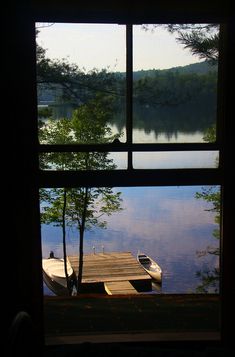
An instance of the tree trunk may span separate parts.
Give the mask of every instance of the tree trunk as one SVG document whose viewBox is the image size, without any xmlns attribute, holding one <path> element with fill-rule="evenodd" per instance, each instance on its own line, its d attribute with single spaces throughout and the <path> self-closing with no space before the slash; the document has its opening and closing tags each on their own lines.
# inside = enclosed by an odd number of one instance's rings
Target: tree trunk
<svg viewBox="0 0 235 357">
<path fill-rule="evenodd" d="M 81 223 L 79 229 L 80 236 L 79 243 L 79 264 L 78 269 L 77 288 L 77 294 L 79 294 L 79 292 L 81 289 L 82 282 L 83 266 L 83 247 L 84 235 L 86 219 L 87 206 L 88 202 L 88 189 L 86 186 L 85 190 L 83 206 L 83 210 L 82 214 Z"/>
<path fill-rule="evenodd" d="M 63 250 L 64 266 L 65 276 L 66 276 L 67 288 L 70 296 L 71 294 L 71 288 L 72 288 L 69 283 L 69 280 L 67 266 L 67 259 L 66 242 L 66 222 L 65 217 L 66 211 L 67 197 L 67 193 L 65 188 L 64 187 L 63 198 L 63 203 L 62 220 L 63 238 Z"/>
</svg>

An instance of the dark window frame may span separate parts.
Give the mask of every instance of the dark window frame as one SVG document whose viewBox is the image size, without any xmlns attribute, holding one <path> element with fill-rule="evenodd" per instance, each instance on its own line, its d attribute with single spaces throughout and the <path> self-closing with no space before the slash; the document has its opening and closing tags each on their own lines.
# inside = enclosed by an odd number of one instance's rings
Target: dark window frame
<svg viewBox="0 0 235 357">
<path fill-rule="evenodd" d="M 92 0 L 86 1 L 50 0 L 45 1 L 31 1 L 5 4 L 3 17 L 4 49 L 4 93 L 10 114 L 3 120 L 3 151 L 4 155 L 3 176 L 7 184 L 3 191 L 4 195 L 3 223 L 12 230 L 4 241 L 6 245 L 5 252 L 10 252 L 12 263 L 8 265 L 8 274 L 3 276 L 5 286 L 9 286 L 9 275 L 14 279 L 14 294 L 3 294 L 4 302 L 3 324 L 5 341 L 8 341 L 8 329 L 18 311 L 25 310 L 31 315 L 36 332 L 36 350 L 44 351 L 43 300 L 43 284 L 41 260 L 40 219 L 38 191 L 40 187 L 67 186 L 90 183 L 90 175 L 96 186 L 103 184 L 130 186 L 136 184 L 173 185 L 212 184 L 222 184 L 221 242 L 221 342 L 220 346 L 234 349 L 234 337 L 233 324 L 235 291 L 232 283 L 235 272 L 234 257 L 234 175 L 233 171 L 234 121 L 234 87 L 235 77 L 234 60 L 235 38 L 235 15 L 233 2 L 229 0 L 166 0 L 134 2 L 122 1 L 112 2 L 105 0 L 96 1 Z M 79 172 L 41 172 L 38 165 L 38 155 L 45 149 L 38 145 L 37 128 L 37 109 L 35 50 L 35 25 L 37 21 L 46 22 L 127 23 L 219 23 L 224 24 L 221 64 L 218 77 L 222 87 L 218 87 L 220 102 L 219 114 L 222 120 L 218 123 L 221 164 L 217 170 L 180 170 L 148 171 L 134 170 L 123 172 L 105 172 L 105 181 L 103 173 L 97 172 L 87 173 Z M 218 346 L 217 341 L 205 341 L 202 335 L 202 346 Z M 198 341 L 187 341 L 187 345 L 198 348 Z M 167 341 L 165 346 L 170 347 L 170 341 Z M 160 341 L 155 341 L 158 349 Z M 180 347 L 185 348 L 185 340 Z"/>
<path fill-rule="evenodd" d="M 229 128 L 231 124 L 230 116 L 232 109 L 232 93 L 229 88 L 230 78 L 228 71 L 234 67 L 228 55 L 233 53 L 232 47 L 234 42 L 233 34 L 235 30 L 232 22 L 233 16 L 230 20 L 227 4 L 223 7 L 222 2 L 215 2 L 213 10 L 210 3 L 198 1 L 190 9 L 184 1 L 178 0 L 174 7 L 171 1 L 160 1 L 157 13 L 152 11 L 151 6 L 146 12 L 142 12 L 142 7 L 146 9 L 144 5 L 134 12 L 125 10 L 125 6 L 121 4 L 121 10 L 116 13 L 114 8 L 111 12 L 104 13 L 96 7 L 91 13 L 84 5 L 75 13 L 69 9 L 69 5 L 59 6 L 55 15 L 54 8 L 42 9 L 37 9 L 34 21 L 46 21 L 65 22 L 118 23 L 121 17 L 121 23 L 130 23 L 136 24 L 147 23 L 211 23 L 221 23 L 223 28 L 223 37 L 225 41 L 222 46 L 218 78 L 218 114 L 221 119 L 217 123 L 219 148 L 220 154 L 220 166 L 216 169 L 185 169 L 163 170 L 130 170 L 110 172 L 50 172 L 42 171 L 37 168 L 34 170 L 37 188 L 44 187 L 75 186 L 79 185 L 84 186 L 99 186 L 108 185 L 112 186 L 155 185 L 163 186 L 174 185 L 222 185 L 222 210 L 221 219 L 222 223 L 221 280 L 221 336 L 223 343 L 232 344 L 232 333 L 230 327 L 231 316 L 230 309 L 233 305 L 233 293 L 229 292 L 232 261 L 231 249 L 233 245 L 229 237 L 232 226 L 232 212 L 230 191 L 232 187 L 230 178 L 226 175 L 230 172 L 229 165 L 229 151 L 232 147 L 231 142 L 225 141 L 233 138 Z M 47 146 L 36 145 L 35 149 L 39 154 L 48 150 Z M 189 150 L 199 150 L 198 144 L 186 144 Z M 181 144 L 171 144 L 171 148 L 177 149 L 182 150 Z M 207 149 L 218 149 L 214 144 L 206 144 Z M 50 146 L 49 150 L 60 151 L 64 148 Z M 165 144 L 159 144 L 157 149 L 166 151 Z M 112 151 L 126 151 L 120 148 L 113 145 Z M 147 144 L 146 149 L 152 150 L 152 144 Z M 74 151 L 75 147 L 67 148 Z M 81 148 L 84 152 L 85 145 Z M 101 151 L 105 148 L 100 147 Z M 143 145 L 140 150 L 143 151 Z"/>
<path fill-rule="evenodd" d="M 64 186 L 68 186 L 68 182 L 74 186 L 74 182 L 78 182 L 82 186 L 95 186 L 100 185 L 109 186 L 152 185 L 171 185 L 188 184 L 192 185 L 209 184 L 221 185 L 221 162 L 220 155 L 222 148 L 221 138 L 222 118 L 220 91 L 221 64 L 223 60 L 220 53 L 218 68 L 217 101 L 216 134 L 216 141 L 212 143 L 133 143 L 133 103 L 132 101 L 133 89 L 133 27 L 134 23 L 126 23 L 126 114 L 126 136 L 127 138 L 125 143 L 94 144 L 80 144 L 64 145 L 38 144 L 38 153 L 59 152 L 127 152 L 127 169 L 111 171 L 102 170 L 96 171 L 95 170 L 83 172 L 70 170 L 66 172 L 56 171 L 47 171 L 39 170 L 39 183 L 41 187 Z M 219 165 L 217 168 L 177 169 L 133 169 L 133 152 L 158 152 L 165 151 L 169 152 L 186 151 L 202 151 L 204 150 L 219 151 Z M 220 25 L 220 32 L 223 31 L 223 26 Z"/>
</svg>

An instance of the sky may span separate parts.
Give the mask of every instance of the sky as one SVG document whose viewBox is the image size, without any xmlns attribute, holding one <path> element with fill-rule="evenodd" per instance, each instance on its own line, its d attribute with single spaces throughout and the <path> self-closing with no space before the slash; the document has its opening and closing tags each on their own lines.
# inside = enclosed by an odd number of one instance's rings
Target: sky
<svg viewBox="0 0 235 357">
<path fill-rule="evenodd" d="M 87 71 L 95 69 L 100 70 L 105 68 L 110 71 L 125 71 L 125 58 L 126 54 L 125 35 L 125 26 L 114 24 L 77 24 L 55 23 L 50 26 L 43 27 L 43 23 L 37 23 L 36 26 L 40 31 L 37 37 L 38 44 L 47 50 L 46 55 L 52 59 L 65 59 L 72 63 L 77 64 L 79 68 Z M 144 31 L 141 25 L 135 25 L 133 33 L 133 70 L 164 69 L 187 65 L 192 63 L 201 62 L 197 56 L 193 56 L 188 49 L 184 49 L 183 45 L 179 44 L 176 40 L 174 35 L 170 34 L 166 29 L 160 28 L 153 31 Z"/>
</svg>

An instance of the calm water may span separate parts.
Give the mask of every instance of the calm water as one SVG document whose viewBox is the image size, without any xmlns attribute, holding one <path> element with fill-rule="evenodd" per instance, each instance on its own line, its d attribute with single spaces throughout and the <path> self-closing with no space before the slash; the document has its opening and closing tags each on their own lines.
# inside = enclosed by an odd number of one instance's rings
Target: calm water
<svg viewBox="0 0 235 357">
<path fill-rule="evenodd" d="M 215 217 L 213 212 L 207 210 L 213 207 L 202 199 L 195 199 L 196 192 L 201 192 L 202 187 L 148 187 L 114 188 L 113 191 L 121 191 L 123 211 L 104 218 L 107 222 L 107 229 L 101 229 L 95 228 L 85 232 L 84 253 L 93 253 L 93 246 L 97 252 L 102 252 L 102 246 L 105 252 L 122 251 L 130 251 L 135 257 L 139 249 L 149 255 L 158 262 L 163 271 L 163 279 L 161 288 L 156 288 L 156 292 L 167 293 L 188 293 L 195 292 L 201 281 L 197 276 L 197 272 L 211 271 L 218 266 L 218 257 L 210 254 L 199 257 L 199 253 L 209 247 L 217 248 L 219 243 L 213 236 L 213 231 L 219 227 L 215 223 Z M 216 79 L 212 77 L 208 82 L 199 80 L 200 86 L 195 85 L 193 76 L 191 85 L 184 81 L 180 83 L 178 77 L 170 74 L 157 82 L 147 82 L 147 86 L 133 86 L 133 143 L 199 143 L 204 141 L 205 130 L 215 125 L 217 109 Z M 218 166 L 218 152 L 206 151 L 169 153 L 165 152 L 153 153 L 133 152 L 133 159 L 134 169 L 213 168 Z M 62 229 L 51 225 L 42 225 L 42 249 L 43 257 L 47 257 L 52 249 L 56 256 L 62 257 Z M 112 133 L 121 135 L 120 142 L 126 142 L 125 98 L 119 95 L 122 91 L 122 81 L 118 80 L 116 90 L 118 95 L 115 101 L 117 111 L 113 111 L 110 125 Z M 61 94 L 58 87 L 55 94 L 48 88 L 42 86 L 39 91 L 39 101 L 52 101 L 51 105 L 54 119 L 71 118 L 73 110 L 77 107 L 67 103 L 57 103 L 57 97 Z M 142 36 L 147 36 L 145 45 L 155 35 L 150 31 L 143 31 L 139 37 L 135 27 L 134 64 L 142 68 L 143 50 L 138 53 L 138 42 Z M 78 243 L 79 239 L 77 229 L 67 228 L 67 254 L 78 254 Z M 110 153 L 110 157 L 119 169 L 125 169 L 127 165 L 127 152 L 121 153 Z M 124 60 L 125 36 L 119 25 L 114 31 L 119 33 L 119 39 L 124 46 L 114 63 Z M 84 103 L 95 94 L 94 90 L 96 86 L 92 86 L 91 90 L 86 86 L 83 92 L 82 85 L 79 95 Z M 89 40 L 96 44 L 100 37 L 97 38 L 97 32 L 91 33 L 89 28 Z M 69 58 L 71 54 L 65 48 L 63 58 Z M 97 58 L 94 58 L 92 67 L 97 68 Z M 163 84 L 162 93 L 157 91 L 159 85 Z M 149 86 L 153 84 L 153 93 L 149 93 Z M 143 54 L 149 56 L 150 46 Z M 45 286 L 45 294 L 50 294 L 49 290 Z M 102 85 L 96 88 L 99 94 Z M 160 105 L 156 105 L 155 100 L 159 101 Z M 106 68 L 106 64 L 102 64 L 102 68 Z M 158 45 L 162 42 L 157 38 Z M 154 92 L 157 98 L 152 98 Z M 106 43 L 107 49 L 111 45 Z"/>
<path fill-rule="evenodd" d="M 217 247 L 219 243 L 213 236 L 213 230 L 219 227 L 214 221 L 214 213 L 207 210 L 212 206 L 201 199 L 195 199 L 195 193 L 202 190 L 202 186 L 185 187 L 148 187 L 114 188 L 114 191 L 121 191 L 123 211 L 116 213 L 109 217 L 105 217 L 108 223 L 106 229 L 95 229 L 85 232 L 84 253 L 92 253 L 95 246 L 96 252 L 102 252 L 102 245 L 105 252 L 120 251 L 130 251 L 135 257 L 138 250 L 145 252 L 158 262 L 163 271 L 163 279 L 161 288 L 157 287 L 156 292 L 167 293 L 188 293 L 195 292 L 201 281 L 196 275 L 198 271 L 211 270 L 218 265 L 218 257 L 211 255 L 198 257 L 198 252 L 202 251 L 209 246 Z M 42 225 L 42 245 L 43 257 L 48 257 L 50 250 L 54 251 L 56 256 L 62 257 L 62 232 L 60 228 L 46 225 Z M 78 234 L 75 229 L 69 228 L 67 234 L 67 244 L 68 254 L 78 254 Z M 45 294 L 51 293 L 45 286 Z M 212 288 L 210 292 L 215 292 Z"/>
</svg>

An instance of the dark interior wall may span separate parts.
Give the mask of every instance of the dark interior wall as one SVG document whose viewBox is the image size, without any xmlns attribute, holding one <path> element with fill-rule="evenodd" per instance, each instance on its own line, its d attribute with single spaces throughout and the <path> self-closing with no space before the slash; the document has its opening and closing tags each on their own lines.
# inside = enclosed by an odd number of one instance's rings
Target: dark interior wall
<svg viewBox="0 0 235 357">
<path fill-rule="evenodd" d="M 221 313 L 222 339 L 225 344 L 235 346 L 235 330 L 233 327 L 235 315 L 235 286 L 232 282 L 235 271 L 234 257 L 235 247 L 234 221 L 235 207 L 235 192 L 234 190 L 235 176 L 233 168 L 234 166 L 234 137 L 235 133 L 234 118 L 234 94 L 235 72 L 234 60 L 235 58 L 235 2 L 229 12 L 227 26 L 227 39 L 225 42 L 225 64 L 224 83 L 222 96 L 224 100 L 224 115 L 225 119 L 222 125 L 224 126 L 223 131 L 224 135 L 223 138 L 224 143 L 221 158 L 223 162 L 223 177 L 222 196 L 223 200 L 222 215 L 222 245 L 221 268 L 222 272 L 221 289 L 222 296 Z"/>
<path fill-rule="evenodd" d="M 69 17 L 75 21 L 78 19 L 86 21 L 86 20 L 102 22 L 112 21 L 117 22 L 121 21 L 126 22 L 130 21 L 136 23 L 145 23 L 143 22 L 155 23 L 158 18 L 160 22 L 169 21 L 177 21 L 178 17 L 183 15 L 189 22 L 193 20 L 195 21 L 197 17 L 201 19 L 205 16 L 208 20 L 210 17 L 214 19 L 218 16 L 220 17 L 228 13 L 229 5 L 229 1 L 213 0 L 208 0 L 204 1 L 198 0 L 166 0 L 168 1 L 160 0 L 133 1 L 117 0 L 119 1 L 102 0 L 98 1 L 92 0 L 86 2 L 74 0 L 67 1 L 61 0 L 54 0 L 46 1 L 34 0 L 31 9 L 44 18 L 49 17 L 57 17 L 61 19 Z"/>
<path fill-rule="evenodd" d="M 37 179 L 36 175 L 37 161 L 36 147 L 37 149 L 36 122 L 35 69 L 33 65 L 35 57 L 33 38 L 34 38 L 32 17 L 27 5 L 22 4 L 18 6 L 11 4 L 5 7 L 2 20 L 3 32 L 3 57 L 4 69 L 2 73 L 4 88 L 4 93 L 2 125 L 2 142 L 4 146 L 3 157 L 4 161 L 3 174 L 5 181 L 3 188 L 4 203 L 2 212 L 3 224 L 6 233 L 3 238 L 4 244 L 4 257 L 7 273 L 4 277 L 4 283 L 5 289 L 2 291 L 4 295 L 4 332 L 8 333 L 8 328 L 17 312 L 23 310 L 28 312 L 36 323 L 37 328 L 42 332 L 42 288 L 41 269 L 38 269 L 41 262 L 38 218 L 37 195 Z M 38 336 L 43 335 L 39 332 Z"/>
<path fill-rule="evenodd" d="M 225 236 L 224 241 L 224 249 L 223 268 L 225 278 L 222 283 L 223 299 L 222 317 L 225 340 L 232 341 L 233 333 L 229 327 L 232 317 L 234 289 L 230 276 L 234 271 L 234 267 L 231 263 L 233 259 L 234 245 L 234 228 L 232 223 L 233 189 L 230 154 L 233 140 L 231 127 L 232 123 L 234 94 L 231 85 L 234 81 L 234 67 L 232 54 L 234 50 L 234 19 L 231 5 L 229 1 L 201 1 L 197 0 L 187 1 L 126 1 L 88 1 L 50 0 L 44 1 L 24 1 L 6 4 L 2 14 L 3 42 L 3 84 L 4 100 L 3 104 L 7 109 L 4 115 L 2 110 L 2 119 L 3 165 L 2 174 L 4 181 L 2 188 L 3 195 L 2 212 L 2 231 L 6 230 L 2 236 L 4 243 L 3 256 L 4 280 L 2 293 L 4 302 L 3 309 L 5 338 L 13 318 L 18 311 L 23 309 L 29 312 L 33 319 L 38 333 L 39 342 L 43 341 L 43 314 L 42 291 L 40 234 L 38 223 L 39 214 L 37 203 L 37 144 L 36 121 L 35 68 L 34 64 L 35 54 L 33 26 L 34 20 L 41 21 L 61 21 L 69 17 L 71 21 L 84 21 L 111 22 L 120 21 L 146 22 L 167 21 L 177 22 L 179 16 L 184 16 L 184 21 L 195 21 L 200 18 L 228 21 L 230 33 L 228 46 L 226 89 L 225 93 L 226 113 L 225 138 L 224 197 L 226 204 L 224 210 L 225 214 L 223 226 Z M 6 266 L 6 259 L 11 263 Z"/>
</svg>

